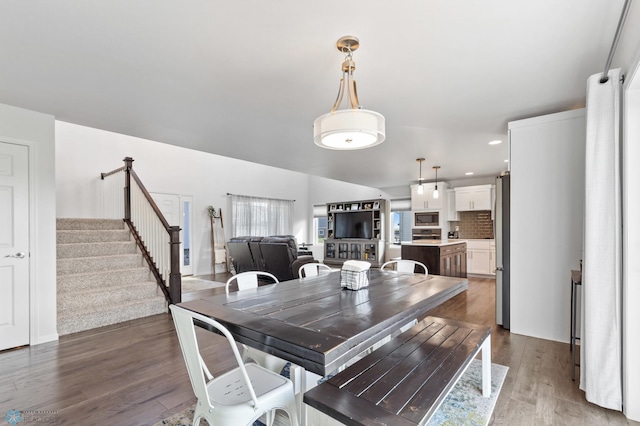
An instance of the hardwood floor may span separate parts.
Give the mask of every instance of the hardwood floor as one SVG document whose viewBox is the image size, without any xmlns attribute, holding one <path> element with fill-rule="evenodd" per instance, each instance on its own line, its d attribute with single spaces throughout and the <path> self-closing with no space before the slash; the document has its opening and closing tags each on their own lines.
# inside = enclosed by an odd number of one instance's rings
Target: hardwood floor
<svg viewBox="0 0 640 426">
<path fill-rule="evenodd" d="M 33 421 L 49 419 L 47 424 L 82 425 L 151 425 L 196 402 L 193 394 L 170 315 L 158 315 L 61 337 L 60 341 L 0 352 L 0 420 L 10 409 L 20 410 Z M 494 325 L 494 280 L 470 278 L 468 290 L 433 310 L 429 314 L 493 326 L 492 337 L 493 362 L 509 366 L 509 372 L 496 406 L 491 425 L 640 425 L 635 422 L 628 422 L 621 413 L 600 408 L 585 401 L 583 393 L 578 390 L 578 383 L 571 380 L 569 345 L 512 334 Z M 212 333 L 198 331 L 205 340 L 205 358 L 215 374 L 232 366 L 231 352 L 225 340 Z M 217 288 L 183 295 L 185 300 L 225 290 Z M 219 282 L 226 279 L 218 274 Z"/>
</svg>

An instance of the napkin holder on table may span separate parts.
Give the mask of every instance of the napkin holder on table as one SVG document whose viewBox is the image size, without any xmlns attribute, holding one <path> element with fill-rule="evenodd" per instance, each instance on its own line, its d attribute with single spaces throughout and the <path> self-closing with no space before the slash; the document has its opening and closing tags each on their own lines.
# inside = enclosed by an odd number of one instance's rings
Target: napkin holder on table
<svg viewBox="0 0 640 426">
<path fill-rule="evenodd" d="M 352 290 L 358 290 L 369 286 L 369 270 L 371 266 L 370 262 L 349 260 L 344 262 L 341 271 L 341 287 L 343 287 Z"/>
</svg>

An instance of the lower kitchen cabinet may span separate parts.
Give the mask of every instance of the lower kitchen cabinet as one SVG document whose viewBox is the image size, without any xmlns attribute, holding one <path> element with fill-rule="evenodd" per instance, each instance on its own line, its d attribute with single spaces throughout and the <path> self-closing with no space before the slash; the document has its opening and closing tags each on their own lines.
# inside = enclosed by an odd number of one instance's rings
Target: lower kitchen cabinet
<svg viewBox="0 0 640 426">
<path fill-rule="evenodd" d="M 416 260 L 423 263 L 427 266 L 429 274 L 466 278 L 467 274 L 467 257 L 466 252 L 467 250 L 466 243 L 455 243 L 457 244 L 439 245 L 402 245 L 401 252 L 402 259 Z"/>
<path fill-rule="evenodd" d="M 465 252 L 456 252 L 449 254 L 441 254 L 440 259 L 440 275 L 450 276 L 455 277 L 467 277 L 467 257 Z"/>
<path fill-rule="evenodd" d="M 484 240 L 476 241 L 470 240 L 467 244 L 467 271 L 469 274 L 488 275 L 495 275 L 496 262 L 495 261 L 495 243 L 491 240 Z"/>
</svg>

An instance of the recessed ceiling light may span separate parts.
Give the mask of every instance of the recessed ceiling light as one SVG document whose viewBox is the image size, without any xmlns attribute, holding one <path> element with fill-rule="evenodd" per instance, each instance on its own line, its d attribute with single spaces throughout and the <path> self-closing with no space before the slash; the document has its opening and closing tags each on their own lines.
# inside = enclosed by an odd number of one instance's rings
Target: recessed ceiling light
<svg viewBox="0 0 640 426">
<path fill-rule="evenodd" d="M 494 141 L 490 141 L 489 144 L 490 145 L 496 145 L 502 143 L 502 141 L 500 140 L 492 140 Z"/>
<path fill-rule="evenodd" d="M 466 172 L 465 175 L 472 175 L 475 173 L 473 172 Z"/>
<path fill-rule="evenodd" d="M 504 162 L 507 163 L 510 161 L 507 159 L 505 159 Z"/>
</svg>

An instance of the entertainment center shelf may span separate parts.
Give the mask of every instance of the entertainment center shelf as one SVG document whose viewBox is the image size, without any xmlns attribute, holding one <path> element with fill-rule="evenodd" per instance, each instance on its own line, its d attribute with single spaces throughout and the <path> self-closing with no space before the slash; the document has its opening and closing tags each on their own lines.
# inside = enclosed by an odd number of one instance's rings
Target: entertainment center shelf
<svg viewBox="0 0 640 426">
<path fill-rule="evenodd" d="M 325 242 L 325 248 L 324 263 L 340 265 L 347 260 L 361 260 L 370 262 L 374 266 L 379 266 L 384 262 L 385 222 L 386 200 L 379 199 L 371 200 L 331 203 L 327 204 L 327 238 Z"/>
</svg>

